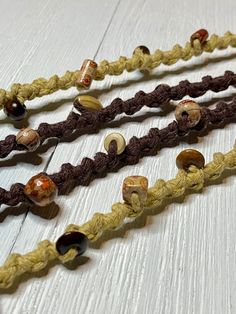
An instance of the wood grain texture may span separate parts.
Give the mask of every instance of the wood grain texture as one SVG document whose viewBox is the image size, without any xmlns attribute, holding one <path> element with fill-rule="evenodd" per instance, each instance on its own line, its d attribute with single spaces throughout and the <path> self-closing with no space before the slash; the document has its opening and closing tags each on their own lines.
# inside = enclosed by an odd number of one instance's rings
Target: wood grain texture
<svg viewBox="0 0 236 314">
<path fill-rule="evenodd" d="M 235 171 L 229 176 L 224 178 L 220 183 L 206 187 L 203 192 L 189 195 L 183 199 L 167 205 L 152 215 L 127 224 L 123 229 L 109 234 L 99 243 L 88 250 L 79 265 L 73 265 L 69 268 L 59 265 L 37 275 L 37 279 L 25 276 L 23 283 L 0 295 L 0 314 L 64 313 L 71 314 L 103 313 L 116 314 L 174 314 L 198 313 L 231 314 L 236 313 L 236 190 Z M 63 74 L 66 70 L 79 68 L 84 58 L 116 60 L 120 55 L 131 55 L 134 48 L 142 43 L 152 50 L 157 48 L 168 49 L 178 42 L 183 44 L 197 28 L 206 27 L 210 33 L 222 34 L 228 30 L 236 33 L 235 0 L 228 0 L 220 2 L 211 0 L 188 1 L 124 0 L 110 1 L 106 0 L 68 1 L 45 0 L 39 1 L 10 1 L 2 0 L 0 4 L 2 14 L 0 24 L 0 41 L 1 69 L 0 86 L 7 88 L 14 82 L 29 82 L 39 76 L 49 77 L 54 73 Z M 48 207 L 51 218 L 45 218 L 45 212 L 29 211 L 25 205 L 13 210 L 2 206 L 0 216 L 0 263 L 2 264 L 11 252 L 29 252 L 42 239 L 56 240 L 68 223 L 82 223 L 91 217 L 95 211 L 108 212 L 113 202 L 121 200 L 121 186 L 124 176 L 138 174 L 148 176 L 151 185 L 159 178 L 170 179 L 176 174 L 175 157 L 184 148 L 191 147 L 200 150 L 208 162 L 215 151 L 229 151 L 235 139 L 236 126 L 231 124 L 223 129 L 211 131 L 208 135 L 191 144 L 184 142 L 176 148 L 164 149 L 155 157 L 145 157 L 138 165 L 123 168 L 118 172 L 95 181 L 88 187 L 78 187 L 68 196 L 58 197 L 58 207 Z M 52 173 L 58 170 L 63 162 L 78 163 L 85 156 L 93 157 L 94 153 L 103 149 L 103 138 L 112 131 L 122 132 L 127 140 L 133 135 L 140 136 L 146 134 L 150 127 L 163 127 L 173 120 L 174 112 L 164 113 L 158 110 L 144 109 L 134 117 L 122 117 L 97 133 L 83 136 L 70 142 L 49 141 L 37 154 L 16 154 L 1 162 L 0 186 L 8 187 L 16 181 L 25 183 L 32 175 L 43 170 Z M 213 76 L 221 75 L 226 70 L 236 70 L 236 51 L 229 49 L 212 54 L 205 54 L 186 63 L 180 62 L 172 67 L 162 66 L 145 78 L 139 72 L 125 73 L 119 77 L 107 77 L 104 82 L 94 82 L 90 94 L 97 97 L 107 106 L 114 97 L 126 99 L 132 96 L 139 90 L 150 91 L 159 83 L 177 84 L 181 79 L 198 80 L 207 73 Z M 27 104 L 29 111 L 28 124 L 33 127 L 44 121 L 51 122 L 63 120 L 71 110 L 73 98 L 77 95 L 75 89 L 35 100 Z M 231 88 L 217 95 L 211 92 L 200 98 L 198 102 L 212 106 L 217 100 L 235 95 L 235 90 Z M 0 114 L 1 139 L 22 125 L 12 125 Z"/>
</svg>

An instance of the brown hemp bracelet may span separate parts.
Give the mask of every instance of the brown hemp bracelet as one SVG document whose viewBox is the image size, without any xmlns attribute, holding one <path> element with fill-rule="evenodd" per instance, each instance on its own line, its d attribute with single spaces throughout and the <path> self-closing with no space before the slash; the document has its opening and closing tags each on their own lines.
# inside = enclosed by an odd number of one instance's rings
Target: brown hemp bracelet
<svg viewBox="0 0 236 314">
<path fill-rule="evenodd" d="M 31 178 L 26 185 L 18 183 L 12 185 L 9 192 L 0 187 L 0 204 L 4 204 L 14 206 L 22 202 L 33 203 L 43 206 L 52 202 L 56 195 L 58 190 L 62 194 L 69 181 L 74 181 L 74 186 L 83 185 L 87 185 L 94 179 L 105 175 L 109 172 L 116 171 L 126 165 L 132 165 L 138 163 L 139 159 L 146 155 L 154 154 L 163 147 L 168 147 L 176 145 L 180 140 L 193 131 L 199 133 L 211 125 L 221 126 L 228 122 L 230 122 L 232 118 L 236 118 L 236 98 L 231 103 L 219 102 L 213 110 L 204 107 L 200 109 L 199 106 L 200 118 L 196 125 L 193 126 L 192 122 L 186 114 L 182 115 L 180 119 L 171 123 L 166 127 L 160 130 L 157 128 L 150 128 L 148 135 L 138 138 L 134 136 L 121 154 L 117 155 L 117 149 L 118 145 L 116 141 L 112 140 L 109 146 L 108 153 L 97 152 L 93 160 L 86 157 L 82 159 L 81 165 L 73 166 L 69 163 L 62 164 L 60 172 L 50 175 L 45 173 L 41 173 Z M 182 106 L 190 106 L 184 100 Z M 176 111 L 180 111 L 181 107 L 179 105 Z"/>
<path fill-rule="evenodd" d="M 156 108 L 171 100 L 180 100 L 187 95 L 194 98 L 204 95 L 209 90 L 216 92 L 219 92 L 225 90 L 230 86 L 236 86 L 236 74 L 230 71 L 226 71 L 224 75 L 213 78 L 210 76 L 203 77 L 201 82 L 190 83 L 188 80 L 181 81 L 178 85 L 171 87 L 167 85 L 163 84 L 157 86 L 154 91 L 147 93 L 140 91 L 136 93 L 135 97 L 124 101 L 119 98 L 114 99 L 108 107 L 92 112 L 87 110 L 76 101 L 74 103 L 75 107 L 82 115 L 71 112 L 65 121 L 59 122 L 54 124 L 42 123 L 39 125 L 38 130 L 26 129 L 25 144 L 27 145 L 22 145 L 23 141 L 17 141 L 17 138 L 22 131 L 19 132 L 17 136 L 13 135 L 7 136 L 4 140 L 0 141 L 0 158 L 4 158 L 10 154 L 13 150 L 19 151 L 28 150 L 32 151 L 49 138 L 60 138 L 71 135 L 76 129 L 77 131 L 92 130 L 97 128 L 102 124 L 107 123 L 113 120 L 120 114 L 124 113 L 128 115 L 132 115 L 146 106 L 152 108 Z"/>
</svg>

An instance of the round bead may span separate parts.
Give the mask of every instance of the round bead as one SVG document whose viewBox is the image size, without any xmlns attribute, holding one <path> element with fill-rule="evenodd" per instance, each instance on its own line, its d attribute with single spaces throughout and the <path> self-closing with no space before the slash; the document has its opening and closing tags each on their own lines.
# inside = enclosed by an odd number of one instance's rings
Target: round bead
<svg viewBox="0 0 236 314">
<path fill-rule="evenodd" d="M 192 165 L 193 165 L 200 169 L 204 167 L 205 163 L 205 159 L 203 155 L 198 151 L 193 149 L 185 149 L 187 150 L 183 150 L 177 157 L 176 160 L 176 164 L 179 169 L 189 170 L 187 169 Z"/>
<path fill-rule="evenodd" d="M 192 34 L 190 38 L 191 45 L 193 45 L 194 40 L 198 39 L 199 40 L 201 44 L 205 43 L 209 35 L 207 30 L 205 29 L 199 29 L 199 30 Z"/>
<path fill-rule="evenodd" d="M 103 108 L 102 105 L 99 100 L 94 97 L 87 95 L 81 95 L 75 98 L 75 102 L 76 102 L 83 106 L 86 110 L 91 111 L 97 111 L 102 109 Z"/>
<path fill-rule="evenodd" d="M 59 254 L 62 255 L 66 254 L 70 249 L 75 248 L 77 249 L 78 253 L 78 255 L 82 255 L 86 250 L 88 246 L 88 239 L 83 233 L 79 232 L 66 232 L 68 233 L 64 233 L 60 238 L 59 237 L 56 243 L 56 248 Z"/>
<path fill-rule="evenodd" d="M 107 152 L 109 150 L 109 146 L 110 144 L 113 140 L 116 141 L 117 145 L 117 155 L 122 154 L 125 149 L 126 145 L 126 143 L 124 137 L 119 133 L 112 133 L 108 135 L 107 135 L 104 141 L 104 147 Z"/>
<path fill-rule="evenodd" d="M 187 116 L 187 120 L 190 127 L 193 127 L 198 124 L 201 118 L 201 109 L 199 105 L 195 102 L 191 100 L 182 100 L 177 106 L 175 112 L 175 116 L 177 121 L 181 121 L 184 116 Z"/>
<path fill-rule="evenodd" d="M 25 186 L 24 191 L 24 192 L 29 199 L 34 203 L 40 206 L 45 206 L 49 204 L 54 201 L 54 200 L 57 195 L 58 191 L 57 187 L 53 181 L 47 176 L 43 174 L 37 174 L 30 179 Z"/>
<path fill-rule="evenodd" d="M 22 120 L 26 115 L 26 108 L 24 104 L 22 104 L 17 100 L 9 100 L 4 106 L 4 113 L 11 119 L 17 121 Z"/>
<path fill-rule="evenodd" d="M 140 49 L 144 55 L 145 54 L 150 55 L 150 51 L 146 46 L 142 45 L 141 45 L 137 47 L 136 47 L 134 51 L 133 50 L 133 54 L 138 53 L 136 52 Z"/>
<path fill-rule="evenodd" d="M 16 140 L 17 144 L 24 145 L 27 149 L 29 151 L 35 151 L 38 147 L 40 144 L 40 137 L 37 131 L 34 130 L 30 128 L 23 128 L 25 129 L 21 129 L 16 136 Z"/>
</svg>

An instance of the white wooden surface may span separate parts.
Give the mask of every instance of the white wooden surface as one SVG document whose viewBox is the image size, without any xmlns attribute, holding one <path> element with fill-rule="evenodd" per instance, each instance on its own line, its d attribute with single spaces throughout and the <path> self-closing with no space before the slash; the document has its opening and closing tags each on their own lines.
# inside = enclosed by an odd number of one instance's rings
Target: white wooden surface
<svg viewBox="0 0 236 314">
<path fill-rule="evenodd" d="M 26 276 L 20 284 L 5 292 L 1 291 L 0 314 L 53 313 L 79 314 L 96 313 L 180 314 L 191 313 L 236 313 L 236 187 L 235 172 L 231 172 L 221 183 L 209 186 L 201 193 L 188 195 L 184 200 L 166 206 L 163 211 L 141 219 L 128 225 L 122 230 L 108 235 L 97 245 L 87 251 L 81 262 L 70 269 L 59 264 L 33 278 Z M 137 0 L 63 1 L 49 0 L 33 1 L 1 0 L 0 5 L 0 63 L 1 69 L 0 86 L 7 88 L 14 82 L 29 82 L 40 76 L 48 77 L 55 73 L 62 74 L 67 70 L 79 68 L 83 59 L 88 58 L 116 60 L 120 55 L 131 55 L 134 48 L 140 44 L 146 45 L 152 50 L 157 48 L 168 49 L 178 42 L 183 44 L 197 28 L 205 27 L 212 33 L 222 34 L 228 30 L 236 33 L 235 0 L 216 1 L 212 0 L 184 1 Z M 82 223 L 91 217 L 95 211 L 108 212 L 113 202 L 121 200 L 121 182 L 127 175 L 140 174 L 148 177 L 151 185 L 158 178 L 170 179 L 176 174 L 175 157 L 183 148 L 190 147 L 189 143 L 182 143 L 179 147 L 164 149 L 155 157 L 146 157 L 135 167 L 126 167 L 116 173 L 95 181 L 88 187 L 77 187 L 70 195 L 58 198 L 58 208 L 49 208 L 52 212 L 51 216 L 28 210 L 25 205 L 14 211 L 2 206 L 0 216 L 0 263 L 2 264 L 11 252 L 29 252 L 42 239 L 56 240 L 68 223 Z M 140 136 L 146 134 L 151 126 L 163 127 L 173 120 L 173 111 L 165 114 L 145 109 L 136 116 L 123 119 L 96 134 L 84 135 L 71 142 L 53 142 L 57 146 L 47 145 L 36 154 L 16 154 L 0 162 L 0 186 L 8 188 L 16 181 L 25 183 L 32 175 L 43 170 L 52 173 L 58 170 L 63 162 L 79 163 L 83 156 L 92 157 L 96 151 L 103 150 L 103 140 L 105 135 L 112 131 L 121 131 L 127 140 L 133 135 Z M 236 51 L 229 49 L 212 55 L 206 54 L 187 63 L 181 62 L 172 67 L 162 66 L 152 73 L 149 80 L 144 80 L 140 73 L 126 73 L 119 77 L 107 77 L 105 81 L 93 83 L 91 95 L 98 96 L 106 106 L 115 97 L 129 98 L 138 90 L 150 91 L 159 83 L 177 84 L 181 79 L 198 80 L 204 75 L 209 74 L 213 76 L 221 75 L 227 69 L 236 71 Z M 53 122 L 63 120 L 71 110 L 76 89 L 28 102 L 29 114 L 28 123 L 33 127 L 44 121 Z M 202 151 L 208 162 L 215 151 L 227 151 L 232 147 L 235 137 L 236 126 L 232 124 L 220 130 L 214 130 L 191 146 Z M 210 92 L 198 101 L 211 106 L 219 99 L 233 95 L 236 91 L 232 88 L 217 95 Z M 1 113 L 1 139 L 11 132 L 15 134 L 21 125 L 11 125 Z"/>
</svg>

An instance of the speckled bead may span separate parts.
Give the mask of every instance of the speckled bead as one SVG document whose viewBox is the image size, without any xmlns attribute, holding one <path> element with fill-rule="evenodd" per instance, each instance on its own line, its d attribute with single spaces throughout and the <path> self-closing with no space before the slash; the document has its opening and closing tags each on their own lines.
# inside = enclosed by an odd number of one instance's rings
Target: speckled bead
<svg viewBox="0 0 236 314">
<path fill-rule="evenodd" d="M 75 249 L 78 251 L 78 255 L 82 255 L 86 250 L 88 246 L 88 239 L 83 233 L 79 232 L 66 232 L 59 238 L 58 239 L 56 243 L 56 248 L 59 254 L 62 255 L 66 254 L 70 249 Z"/>
<path fill-rule="evenodd" d="M 193 165 L 200 169 L 204 167 L 205 163 L 205 159 L 203 155 L 198 151 L 193 149 L 185 149 L 187 150 L 183 150 L 177 157 L 176 160 L 176 164 L 179 169 L 183 169 L 187 171 L 189 168 L 189 167 Z"/>
<path fill-rule="evenodd" d="M 22 145 L 26 147 L 28 151 L 32 151 L 31 152 L 36 150 L 40 144 L 40 137 L 37 131 L 34 130 L 30 128 L 25 128 L 21 130 L 20 130 L 16 136 L 16 140 L 17 144 Z"/>
<path fill-rule="evenodd" d="M 102 109 L 103 107 L 101 103 L 97 98 L 87 95 L 79 95 L 79 96 L 75 98 L 74 103 L 78 103 L 82 106 L 88 111 L 97 111 Z"/>
<path fill-rule="evenodd" d="M 9 101 L 5 104 L 3 109 L 5 114 L 12 120 L 19 121 L 23 119 L 26 115 L 26 108 L 24 104 L 22 104 L 17 100 L 7 100 Z"/>
<path fill-rule="evenodd" d="M 104 141 L 104 147 L 106 151 L 109 151 L 109 148 L 110 144 L 113 140 L 116 141 L 117 145 L 117 155 L 118 155 L 122 154 L 125 149 L 126 145 L 126 142 L 123 136 L 119 133 L 112 133 L 108 135 L 107 135 Z"/>
<path fill-rule="evenodd" d="M 130 203 L 130 198 L 131 200 L 132 193 L 137 193 L 139 196 L 140 201 L 143 205 L 144 204 L 147 198 L 148 183 L 148 179 L 146 177 L 142 176 L 129 176 L 124 179 L 123 184 L 122 192 L 124 201 L 128 203 Z"/>
<path fill-rule="evenodd" d="M 206 42 L 206 41 L 209 35 L 207 30 L 205 29 L 199 29 L 199 30 L 192 34 L 190 38 L 190 42 L 192 46 L 194 41 L 194 40 L 198 39 L 202 45 L 203 44 Z"/>
<path fill-rule="evenodd" d="M 80 74 L 76 82 L 76 86 L 79 88 L 81 88 L 88 89 L 90 86 L 95 75 L 97 67 L 97 63 L 92 60 L 86 59 L 84 61 L 80 70 Z"/>
<path fill-rule="evenodd" d="M 189 127 L 193 127 L 198 124 L 201 118 L 201 109 L 199 105 L 195 102 L 191 100 L 182 100 L 177 106 L 175 112 L 175 117 L 177 121 L 181 121 L 185 115 L 186 117 L 187 115 L 187 119 L 189 126 Z"/>
<path fill-rule="evenodd" d="M 133 54 L 138 53 L 136 52 L 140 49 L 144 55 L 145 54 L 150 55 L 150 50 L 145 46 L 141 45 L 137 47 L 136 47 L 134 51 L 133 50 Z"/>
<path fill-rule="evenodd" d="M 25 194 L 31 201 L 37 205 L 41 206 L 45 206 L 53 202 L 57 195 L 58 191 L 57 187 L 53 181 L 47 176 L 41 173 L 36 175 L 31 178 L 25 186 L 24 191 Z"/>
</svg>

